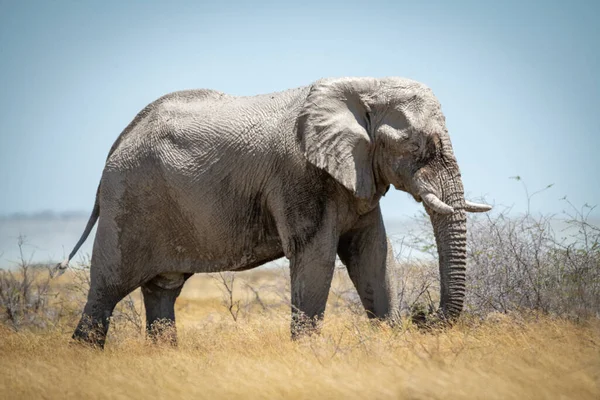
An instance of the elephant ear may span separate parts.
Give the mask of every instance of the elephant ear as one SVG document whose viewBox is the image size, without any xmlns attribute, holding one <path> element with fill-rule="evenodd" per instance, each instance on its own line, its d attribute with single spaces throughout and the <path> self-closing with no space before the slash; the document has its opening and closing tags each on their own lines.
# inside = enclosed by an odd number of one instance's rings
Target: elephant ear
<svg viewBox="0 0 600 400">
<path fill-rule="evenodd" d="M 325 171 L 359 198 L 368 199 L 375 194 L 375 182 L 372 164 L 372 142 L 370 118 L 370 110 L 367 101 L 376 81 L 367 79 L 346 79 L 318 81 L 311 89 L 298 120 L 298 132 L 301 148 L 305 156 L 310 163 Z"/>
</svg>

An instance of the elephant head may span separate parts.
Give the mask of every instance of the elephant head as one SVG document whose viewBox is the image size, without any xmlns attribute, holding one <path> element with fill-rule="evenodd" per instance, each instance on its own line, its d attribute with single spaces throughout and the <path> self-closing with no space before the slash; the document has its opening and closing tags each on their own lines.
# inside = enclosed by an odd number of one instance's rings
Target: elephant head
<svg viewBox="0 0 600 400">
<path fill-rule="evenodd" d="M 312 87 L 298 121 L 298 132 L 302 150 L 310 163 L 324 170 L 359 199 L 372 199 L 392 184 L 397 189 L 408 192 L 419 202 L 423 202 L 432 223 L 437 244 L 441 282 L 440 310 L 443 317 L 451 320 L 458 317 L 463 307 L 465 290 L 466 254 L 466 212 L 482 212 L 490 210 L 490 206 L 466 201 L 458 164 L 453 152 L 440 104 L 430 89 L 422 84 L 411 80 L 398 78 L 375 79 L 367 78 L 346 78 L 319 81 Z"/>
</svg>

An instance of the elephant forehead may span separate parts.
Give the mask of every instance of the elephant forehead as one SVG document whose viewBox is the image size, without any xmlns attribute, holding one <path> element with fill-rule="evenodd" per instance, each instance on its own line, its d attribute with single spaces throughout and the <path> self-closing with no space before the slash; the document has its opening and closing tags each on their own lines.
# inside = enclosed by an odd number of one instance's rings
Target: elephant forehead
<svg viewBox="0 0 600 400">
<path fill-rule="evenodd" d="M 441 105 L 431 91 L 427 92 L 416 94 L 405 101 L 401 103 L 400 107 L 413 129 L 415 129 L 425 134 L 436 134 L 443 135 L 446 131 L 445 117 L 441 109 Z"/>
</svg>

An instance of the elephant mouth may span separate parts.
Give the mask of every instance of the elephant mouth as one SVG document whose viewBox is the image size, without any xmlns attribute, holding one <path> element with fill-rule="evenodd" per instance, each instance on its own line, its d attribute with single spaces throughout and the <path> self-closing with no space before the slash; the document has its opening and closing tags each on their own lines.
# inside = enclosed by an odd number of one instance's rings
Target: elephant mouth
<svg viewBox="0 0 600 400">
<path fill-rule="evenodd" d="M 401 183 L 393 183 L 394 188 L 397 190 L 405 192 L 411 195 L 416 202 L 421 203 L 422 201 L 421 195 L 410 190 L 408 188 L 405 184 Z"/>
</svg>

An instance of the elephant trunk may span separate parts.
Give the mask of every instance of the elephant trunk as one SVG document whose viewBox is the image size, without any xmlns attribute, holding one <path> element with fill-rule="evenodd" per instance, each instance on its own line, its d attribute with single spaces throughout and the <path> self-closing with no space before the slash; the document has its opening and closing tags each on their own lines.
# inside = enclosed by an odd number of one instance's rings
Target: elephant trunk
<svg viewBox="0 0 600 400">
<path fill-rule="evenodd" d="M 434 231 L 438 253 L 441 287 L 440 308 L 441 318 L 452 321 L 459 316 L 463 308 L 465 293 L 466 267 L 466 205 L 463 186 L 458 166 L 454 158 L 450 152 L 443 160 L 438 159 L 433 168 L 437 173 L 428 175 L 433 179 L 428 179 L 430 188 L 435 186 L 435 190 L 440 196 L 420 194 L 426 209 L 430 217 Z"/>
<path fill-rule="evenodd" d="M 443 191 L 442 201 L 451 206 L 455 212 L 445 215 L 433 212 L 429 212 L 433 227 L 438 251 L 441 289 L 440 310 L 444 318 L 450 320 L 456 319 L 460 314 L 463 308 L 465 293 L 466 267 L 466 219 L 464 194 L 459 176 L 448 181 L 447 190 Z"/>
</svg>

